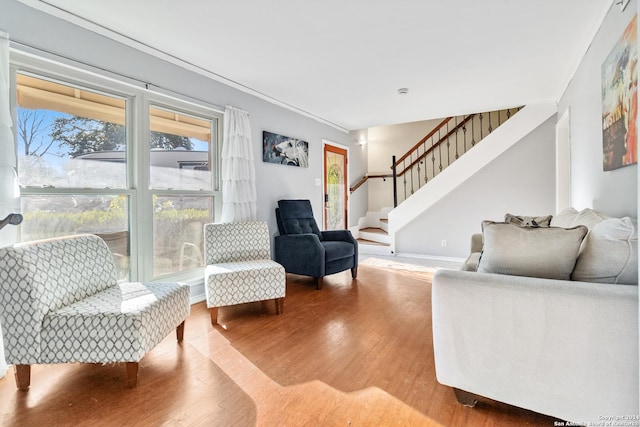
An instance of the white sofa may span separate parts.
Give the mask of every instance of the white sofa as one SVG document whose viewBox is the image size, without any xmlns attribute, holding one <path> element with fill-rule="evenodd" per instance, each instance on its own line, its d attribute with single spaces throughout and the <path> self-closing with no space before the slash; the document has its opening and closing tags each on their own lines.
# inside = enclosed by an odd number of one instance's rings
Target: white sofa
<svg viewBox="0 0 640 427">
<path fill-rule="evenodd" d="M 24 243 L 0 249 L 0 319 L 4 341 L 4 350 L 7 363 L 15 365 L 16 384 L 20 390 L 27 390 L 30 385 L 30 365 L 74 362 L 93 363 L 125 362 L 130 388 L 137 385 L 139 360 L 172 331 L 176 329 L 178 341 L 182 341 L 185 321 L 190 312 L 189 285 L 178 283 L 144 283 L 119 281 L 113 258 L 105 242 L 95 235 L 79 235 Z"/>
<path fill-rule="evenodd" d="M 470 406 L 481 396 L 556 417 L 561 420 L 585 424 L 603 422 L 609 417 L 627 417 L 636 422 L 639 411 L 638 291 L 637 280 L 637 232 L 634 221 L 624 220 L 625 227 L 633 223 L 632 235 L 617 247 L 607 239 L 613 237 L 609 227 L 617 221 L 590 210 L 567 210 L 551 220 L 552 227 L 571 227 L 581 223 L 589 226 L 589 233 L 578 249 L 578 258 L 571 276 L 588 277 L 590 281 L 531 277 L 475 271 L 479 253 L 473 253 L 464 269 L 471 271 L 438 270 L 434 275 L 432 294 L 434 352 L 437 378 L 440 383 L 454 388 L 459 401 Z M 630 281 L 634 267 L 635 271 L 635 284 L 596 283 L 592 281 Z M 479 236 L 473 236 L 474 251 L 478 249 Z M 622 261 L 627 245 L 629 251 L 625 265 Z M 612 268 L 620 270 L 612 280 Z M 597 239 L 604 236 L 604 243 Z"/>
</svg>

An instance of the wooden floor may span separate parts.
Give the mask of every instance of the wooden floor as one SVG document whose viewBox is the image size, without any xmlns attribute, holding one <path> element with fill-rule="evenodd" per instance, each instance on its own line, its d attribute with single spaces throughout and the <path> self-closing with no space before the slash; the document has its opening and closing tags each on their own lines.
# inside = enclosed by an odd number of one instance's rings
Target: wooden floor
<svg viewBox="0 0 640 427">
<path fill-rule="evenodd" d="M 474 409 L 458 404 L 451 389 L 437 383 L 434 370 L 430 308 L 430 272 L 360 265 L 357 280 L 352 281 L 349 271 L 326 277 L 323 290 L 316 290 L 312 280 L 289 274 L 284 314 L 277 317 L 274 302 L 249 304 L 219 309 L 219 326 L 211 327 L 207 310 L 203 303 L 194 306 L 186 325 L 184 342 L 178 345 L 173 334 L 141 360 L 139 383 L 137 389 L 127 389 L 124 365 L 42 365 L 33 367 L 31 389 L 26 392 L 17 391 L 11 374 L 0 380 L 0 424 L 4 426 L 309 426 L 553 426 L 555 419 L 488 400 L 481 400 Z"/>
</svg>

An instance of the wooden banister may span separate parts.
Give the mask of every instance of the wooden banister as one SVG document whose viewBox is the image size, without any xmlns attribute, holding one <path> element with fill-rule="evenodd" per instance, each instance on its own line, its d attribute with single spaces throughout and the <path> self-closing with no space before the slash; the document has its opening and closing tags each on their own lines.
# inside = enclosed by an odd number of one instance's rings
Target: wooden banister
<svg viewBox="0 0 640 427">
<path fill-rule="evenodd" d="M 397 160 L 395 154 L 391 160 L 391 167 L 392 173 L 368 174 L 364 176 L 350 188 L 351 194 L 371 178 L 391 178 L 393 193 L 393 207 L 397 206 L 399 189 L 403 192 L 403 200 L 407 199 L 412 194 L 465 153 L 482 140 L 496 128 L 500 126 L 522 108 L 521 106 L 495 111 L 483 112 L 444 118 L 426 135 Z M 434 160 L 433 165 L 428 164 L 424 161 L 430 154 Z M 455 124 L 452 128 L 449 123 L 453 118 Z M 442 130 L 446 125 L 446 134 L 442 136 Z M 440 161 L 438 166 L 435 162 L 437 157 Z M 399 176 L 403 177 L 399 187 Z M 410 164 L 404 165 L 408 158 Z M 455 152 L 451 152 L 452 148 L 455 148 Z M 462 142 L 458 142 L 461 136 Z"/>
<path fill-rule="evenodd" d="M 405 153 L 401 158 L 396 161 L 396 166 L 400 165 L 401 162 L 408 157 L 414 151 L 430 138 L 452 119 L 453 117 L 446 118 L 439 124 L 430 132 L 423 138 Z"/>
<path fill-rule="evenodd" d="M 396 157 L 392 156 L 394 207 L 397 205 L 397 195 L 399 191 L 403 194 L 403 201 L 408 198 L 444 169 L 491 133 L 495 128 L 500 126 L 523 107 L 514 107 L 503 110 L 484 112 L 445 118 L 409 150 L 396 161 Z M 428 155 L 432 157 L 433 165 L 426 161 Z M 448 125 L 453 118 L 455 125 Z M 445 136 L 441 133 L 446 125 Z M 434 161 L 439 158 L 439 165 Z M 458 143 L 461 135 L 462 143 Z M 399 182 L 398 177 L 403 177 Z"/>
<path fill-rule="evenodd" d="M 362 185 L 369 179 L 374 178 L 391 178 L 394 176 L 391 174 L 368 174 L 364 176 L 358 181 L 358 182 L 351 187 L 350 188 L 350 192 L 352 193 L 356 190 Z"/>
<path fill-rule="evenodd" d="M 398 171 L 397 176 L 401 176 L 408 170 L 409 170 L 434 150 L 439 147 L 442 143 L 448 140 L 450 136 L 454 135 L 458 130 L 462 127 L 476 115 L 474 114 L 469 114 L 463 121 L 459 123 L 444 136 L 442 137 L 434 144 L 421 155 L 419 156 L 407 166 L 399 172 Z M 418 145 L 412 149 L 412 151 L 405 154 L 402 158 L 405 158 L 409 156 L 413 150 L 417 149 Z M 426 137 L 422 140 L 422 144 L 426 141 Z M 431 131 L 429 135 L 433 135 L 435 132 Z M 400 166 L 398 165 L 399 161 L 396 162 L 396 167 Z M 446 123 L 450 118 L 440 124 Z"/>
</svg>

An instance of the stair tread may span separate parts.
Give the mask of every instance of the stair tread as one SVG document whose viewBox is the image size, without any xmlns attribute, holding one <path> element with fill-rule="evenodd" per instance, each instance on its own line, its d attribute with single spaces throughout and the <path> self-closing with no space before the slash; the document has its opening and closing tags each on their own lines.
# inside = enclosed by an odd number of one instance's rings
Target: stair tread
<svg viewBox="0 0 640 427">
<path fill-rule="evenodd" d="M 387 243 L 380 242 L 368 240 L 366 239 L 358 238 L 357 240 L 359 243 L 371 245 L 382 246 L 391 246 Z"/>
<path fill-rule="evenodd" d="M 384 234 L 384 235 L 388 234 L 386 231 L 380 228 L 372 227 L 368 227 L 360 230 L 360 232 L 365 232 L 379 234 Z"/>
</svg>

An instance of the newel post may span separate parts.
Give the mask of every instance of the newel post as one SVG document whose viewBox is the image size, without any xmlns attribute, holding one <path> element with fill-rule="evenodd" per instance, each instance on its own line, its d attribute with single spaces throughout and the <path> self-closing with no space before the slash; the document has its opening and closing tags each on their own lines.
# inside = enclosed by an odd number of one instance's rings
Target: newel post
<svg viewBox="0 0 640 427">
<path fill-rule="evenodd" d="M 393 208 L 397 207 L 397 187 L 396 182 L 397 178 L 396 171 L 396 155 L 392 156 L 392 166 L 393 186 Z"/>
</svg>

